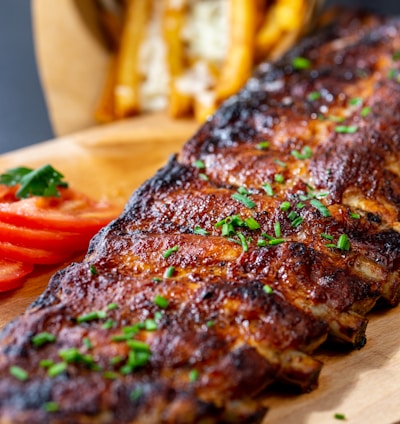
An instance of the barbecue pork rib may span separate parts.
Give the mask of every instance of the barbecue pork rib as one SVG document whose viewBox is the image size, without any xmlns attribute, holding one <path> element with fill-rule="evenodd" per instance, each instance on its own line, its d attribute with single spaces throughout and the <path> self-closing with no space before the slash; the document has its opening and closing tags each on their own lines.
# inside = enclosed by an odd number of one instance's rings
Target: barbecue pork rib
<svg viewBox="0 0 400 424">
<path fill-rule="evenodd" d="M 293 385 L 305 391 L 315 388 L 322 364 L 311 355 L 327 338 L 359 348 L 365 344 L 366 315 L 378 301 L 394 307 L 399 302 L 400 222 L 400 20 L 359 13 L 347 13 L 334 24 L 309 37 L 276 64 L 263 63 L 242 90 L 226 102 L 160 171 L 133 193 L 122 215 L 95 236 L 84 259 L 56 273 L 39 299 L 21 316 L 7 326 L 0 335 L 0 423 L 229 423 L 260 422 L 267 411 L 257 396 L 275 381 Z"/>
</svg>

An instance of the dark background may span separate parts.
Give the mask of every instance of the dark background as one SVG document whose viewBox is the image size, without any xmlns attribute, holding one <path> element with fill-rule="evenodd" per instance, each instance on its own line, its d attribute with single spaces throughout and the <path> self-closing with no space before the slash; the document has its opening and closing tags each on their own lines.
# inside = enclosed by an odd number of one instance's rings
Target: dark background
<svg viewBox="0 0 400 424">
<path fill-rule="evenodd" d="M 0 0 L 1 11 L 0 16 L 0 154 L 52 138 L 53 134 L 47 114 L 44 100 L 36 68 L 32 35 L 30 0 Z M 370 8 L 374 10 L 400 14 L 400 0 L 328 0 L 327 4 L 357 5 Z"/>
</svg>

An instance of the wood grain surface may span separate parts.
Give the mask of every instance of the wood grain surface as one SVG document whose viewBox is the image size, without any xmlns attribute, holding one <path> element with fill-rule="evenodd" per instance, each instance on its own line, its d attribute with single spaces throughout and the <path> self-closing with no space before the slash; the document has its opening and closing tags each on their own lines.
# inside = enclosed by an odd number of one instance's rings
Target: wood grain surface
<svg viewBox="0 0 400 424">
<path fill-rule="evenodd" d="M 390 309 L 372 312 L 367 330 L 368 343 L 362 350 L 347 352 L 325 348 L 315 354 L 325 363 L 321 374 L 319 387 L 311 393 L 301 395 L 274 390 L 267 394 L 265 402 L 270 408 L 263 424 L 320 424 L 328 423 L 393 424 L 400 421 L 400 309 Z M 96 128 L 0 156 L 0 173 L 8 168 L 21 165 L 34 166 L 50 163 L 64 174 L 71 185 L 98 199 L 103 198 L 108 199 L 123 208 L 132 191 L 164 164 L 170 155 L 179 151 L 183 143 L 197 127 L 193 122 L 170 123 L 158 115 L 133 122 L 129 121 Z M 37 269 L 21 289 L 0 295 L 0 328 L 17 316 L 42 292 L 57 267 L 42 267 Z M 344 414 L 345 422 L 334 417 L 336 413 Z M 75 261 L 81 258 L 70 258 Z"/>
</svg>

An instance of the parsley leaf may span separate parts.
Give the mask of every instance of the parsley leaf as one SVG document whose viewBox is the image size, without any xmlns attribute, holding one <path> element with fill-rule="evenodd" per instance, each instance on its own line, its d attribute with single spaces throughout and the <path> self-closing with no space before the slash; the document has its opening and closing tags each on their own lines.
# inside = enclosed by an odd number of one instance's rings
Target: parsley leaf
<svg viewBox="0 0 400 424">
<path fill-rule="evenodd" d="M 20 184 L 20 188 L 16 191 L 16 197 L 21 198 L 26 198 L 30 196 L 52 197 L 51 196 L 59 197 L 60 195 L 57 187 L 68 187 L 68 184 L 63 180 L 64 176 L 50 165 L 47 164 L 35 170 L 25 167 L 18 167 L 10 169 L 0 176 L 0 184 L 10 186 L 14 186 Z"/>
</svg>

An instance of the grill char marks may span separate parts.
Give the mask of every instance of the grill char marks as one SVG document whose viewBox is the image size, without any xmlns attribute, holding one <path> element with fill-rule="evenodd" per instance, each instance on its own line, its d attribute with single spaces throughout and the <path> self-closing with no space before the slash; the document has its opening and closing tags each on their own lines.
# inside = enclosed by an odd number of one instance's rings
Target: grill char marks
<svg viewBox="0 0 400 424">
<path fill-rule="evenodd" d="M 82 423 L 175 423 L 184 422 L 231 423 L 260 422 L 266 411 L 256 397 L 275 381 L 292 384 L 307 392 L 316 386 L 322 364 L 311 355 L 327 338 L 359 348 L 365 343 L 366 315 L 380 299 L 395 307 L 400 300 L 400 203 L 399 134 L 400 70 L 400 22 L 360 13 L 343 15 L 339 23 L 308 39 L 275 64 L 262 64 L 241 92 L 224 103 L 217 112 L 167 165 L 133 194 L 120 217 L 94 236 L 85 259 L 54 274 L 44 294 L 20 317 L 3 330 L 0 337 L 0 423 L 34 423 L 71 422 Z M 56 339 L 37 346 L 31 337 L 41 333 L 55 334 Z M 10 374 L 10 366 L 19 366 L 28 373 L 25 382 Z M 297 57 L 307 58 L 306 66 L 296 70 L 292 62 Z M 50 364 L 66 367 L 58 374 Z"/>
</svg>

